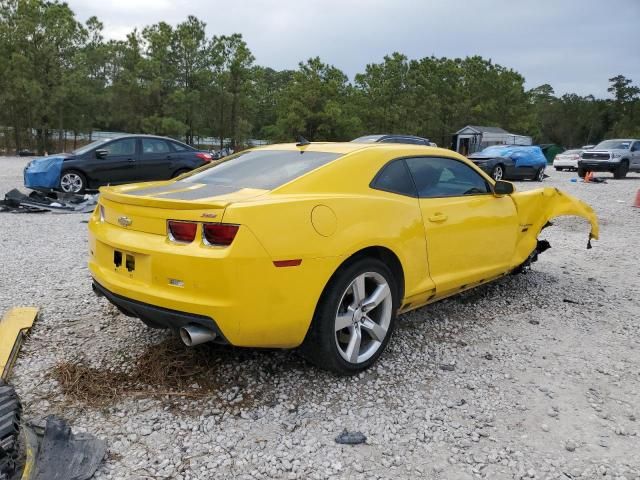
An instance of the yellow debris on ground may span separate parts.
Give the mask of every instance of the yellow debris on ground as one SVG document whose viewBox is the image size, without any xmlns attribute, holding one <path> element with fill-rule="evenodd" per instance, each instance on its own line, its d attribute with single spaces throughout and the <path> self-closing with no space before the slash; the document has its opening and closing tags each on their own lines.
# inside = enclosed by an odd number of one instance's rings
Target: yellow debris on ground
<svg viewBox="0 0 640 480">
<path fill-rule="evenodd" d="M 31 327 L 37 316 L 39 311 L 38 307 L 16 307 L 11 309 L 4 315 L 0 321 L 0 378 L 7 380 L 14 363 L 17 358 L 24 336 Z"/>
</svg>

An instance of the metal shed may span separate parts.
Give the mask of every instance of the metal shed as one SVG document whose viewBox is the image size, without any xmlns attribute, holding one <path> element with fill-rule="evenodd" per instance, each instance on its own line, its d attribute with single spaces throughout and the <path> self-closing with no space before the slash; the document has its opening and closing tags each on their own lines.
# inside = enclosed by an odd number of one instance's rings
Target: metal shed
<svg viewBox="0 0 640 480">
<path fill-rule="evenodd" d="M 500 127 L 482 126 L 468 125 L 455 133 L 453 139 L 452 145 L 456 151 L 464 155 L 474 153 L 492 145 L 506 144 L 509 145 L 521 145 L 525 146 L 532 145 L 532 138 L 528 136 L 515 134 L 508 132 Z"/>
</svg>

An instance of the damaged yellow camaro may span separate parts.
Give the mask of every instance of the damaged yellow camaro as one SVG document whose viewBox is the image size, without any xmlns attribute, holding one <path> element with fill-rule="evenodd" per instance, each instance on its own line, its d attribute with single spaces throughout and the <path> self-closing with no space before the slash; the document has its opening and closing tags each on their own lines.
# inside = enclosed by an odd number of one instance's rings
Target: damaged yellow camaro
<svg viewBox="0 0 640 480">
<path fill-rule="evenodd" d="M 150 327 L 175 329 L 188 346 L 212 340 L 247 347 L 300 347 L 305 356 L 321 367 L 348 374 L 367 368 L 381 355 L 392 334 L 397 313 L 411 310 L 495 279 L 529 264 L 542 248 L 537 236 L 553 216 L 578 215 L 592 223 L 589 239 L 598 237 L 598 224 L 593 210 L 581 201 L 550 187 L 515 193 L 511 182 L 495 181 L 456 152 L 432 147 L 394 144 L 314 143 L 276 145 L 244 151 L 217 165 L 207 166 L 174 180 L 102 188 L 99 204 L 89 223 L 90 268 L 96 293 L 108 298 L 126 314 L 140 318 Z"/>
</svg>

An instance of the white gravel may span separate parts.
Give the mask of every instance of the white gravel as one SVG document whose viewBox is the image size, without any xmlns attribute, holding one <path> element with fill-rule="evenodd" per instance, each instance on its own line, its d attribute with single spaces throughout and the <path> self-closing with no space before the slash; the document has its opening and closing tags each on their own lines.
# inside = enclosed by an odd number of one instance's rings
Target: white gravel
<svg viewBox="0 0 640 480">
<path fill-rule="evenodd" d="M 208 348 L 216 363 L 214 387 L 209 386 L 205 398 L 136 394 L 103 407 L 91 407 L 65 396 L 50 371 L 60 361 L 83 361 L 109 370 L 131 369 L 136 357 L 171 336 L 167 333 L 150 330 L 137 320 L 126 318 L 92 293 L 86 263 L 86 214 L 0 214 L 0 313 L 16 305 L 39 305 L 43 313 L 25 344 L 11 380 L 22 397 L 28 419 L 53 411 L 69 419 L 76 430 L 91 432 L 109 441 L 109 455 L 94 478 L 122 479 L 293 478 L 573 479 L 640 479 L 640 327 L 640 263 L 638 253 L 640 210 L 631 207 L 640 183 L 640 175 L 632 174 L 625 180 L 608 179 L 608 184 L 571 183 L 572 173 L 550 171 L 544 185 L 558 187 L 591 203 L 600 217 L 601 239 L 586 251 L 588 223 L 567 217 L 543 232 L 554 248 L 544 253 L 529 274 L 514 276 L 403 316 L 390 347 L 377 366 L 356 378 L 338 378 L 309 366 L 291 352 Z M 0 158 L 0 194 L 22 184 L 22 169 L 27 159 Z M 338 446 L 333 439 L 345 428 L 366 434 L 366 445 Z M 538 188 L 538 183 L 518 182 L 520 189 Z M 199 392 L 200 385 L 191 385 L 189 392 Z"/>
</svg>

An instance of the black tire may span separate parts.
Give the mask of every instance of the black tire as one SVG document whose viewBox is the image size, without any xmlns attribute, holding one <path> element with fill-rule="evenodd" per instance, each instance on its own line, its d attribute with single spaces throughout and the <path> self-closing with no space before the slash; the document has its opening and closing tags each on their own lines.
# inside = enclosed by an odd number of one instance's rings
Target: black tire
<svg viewBox="0 0 640 480">
<path fill-rule="evenodd" d="M 0 478 L 11 478 L 15 471 L 19 448 L 18 447 L 18 439 L 21 411 L 21 405 L 18 397 L 13 387 L 0 380 L 0 418 L 2 421 L 0 424 L 0 445 L 4 446 L 0 448 Z"/>
<path fill-rule="evenodd" d="M 399 290 L 397 281 L 391 271 L 386 264 L 376 258 L 364 257 L 344 265 L 333 275 L 321 296 L 316 308 L 315 314 L 306 337 L 300 348 L 302 356 L 318 367 L 334 372 L 340 375 L 351 375 L 356 374 L 368 368 L 378 359 L 385 349 L 392 335 L 395 325 L 396 313 L 399 307 Z M 377 348 L 370 357 L 361 361 L 351 362 L 344 358 L 339 346 L 341 336 L 345 336 L 356 328 L 360 328 L 357 322 L 341 330 L 336 331 L 336 318 L 340 310 L 349 299 L 349 288 L 356 279 L 366 275 L 371 275 L 383 278 L 389 288 L 389 299 L 384 301 L 389 303 L 381 304 L 376 308 L 382 308 L 384 314 L 386 308 L 391 307 L 391 312 L 388 318 L 386 333 L 382 341 L 378 344 L 374 337 L 368 334 L 364 326 L 361 332 L 363 342 L 360 348 L 364 347 L 366 353 L 368 344 L 370 349 Z M 382 285 L 377 285 L 373 282 L 366 287 L 375 289 Z M 371 298 L 368 291 L 363 297 Z"/>
<path fill-rule="evenodd" d="M 629 165 L 628 161 L 624 160 L 620 162 L 620 163 L 613 173 L 615 179 L 621 179 L 625 178 L 629 170 Z"/>
<path fill-rule="evenodd" d="M 189 169 L 179 169 L 172 174 L 171 178 L 175 178 L 181 175 L 190 171 Z"/>
<path fill-rule="evenodd" d="M 544 167 L 540 167 L 536 172 L 534 177 L 531 179 L 538 182 L 542 182 L 544 179 L 544 172 L 545 168 Z"/>
<path fill-rule="evenodd" d="M 493 168 L 491 172 L 491 176 L 494 180 L 498 181 L 499 180 L 504 180 L 505 176 L 505 172 L 504 165 L 500 164 L 496 164 Z"/>
<path fill-rule="evenodd" d="M 60 176 L 59 188 L 65 193 L 83 194 L 87 187 L 87 181 L 85 175 L 81 172 L 77 170 L 70 169 L 62 172 Z"/>
<path fill-rule="evenodd" d="M 586 176 L 587 170 L 583 167 L 579 166 L 577 169 L 578 176 L 581 178 L 583 178 Z"/>
<path fill-rule="evenodd" d="M 562 171 L 565 169 L 561 167 L 555 167 L 555 170 L 558 171 Z"/>
</svg>

